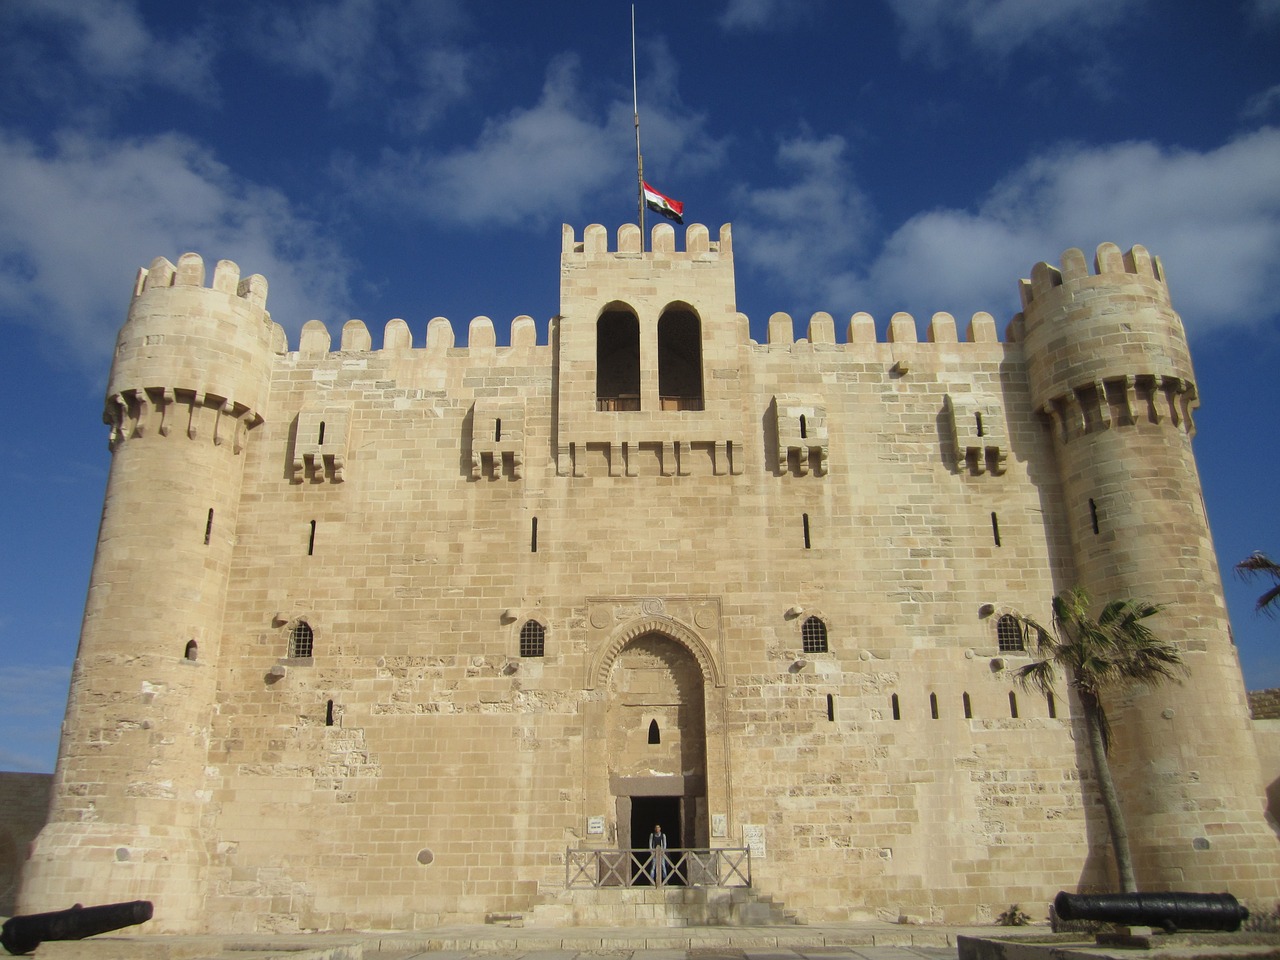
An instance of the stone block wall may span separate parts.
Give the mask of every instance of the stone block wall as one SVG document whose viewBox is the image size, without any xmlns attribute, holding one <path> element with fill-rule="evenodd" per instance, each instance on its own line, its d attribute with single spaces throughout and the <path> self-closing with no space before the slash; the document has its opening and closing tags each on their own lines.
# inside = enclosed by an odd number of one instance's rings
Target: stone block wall
<svg viewBox="0 0 1280 960">
<path fill-rule="evenodd" d="M 122 437 L 111 489 L 127 493 L 162 475 L 177 512 L 183 483 L 208 482 L 233 504 L 202 497 L 171 551 L 182 563 L 155 563 L 172 606 L 218 608 L 174 626 L 122 590 L 98 595 L 115 630 L 79 668 L 100 701 L 78 697 L 69 724 L 96 771 L 92 797 L 67 790 L 66 807 L 152 812 L 148 845 L 125 846 L 133 814 L 90 826 L 69 814 L 45 833 L 46 899 L 75 885 L 180 888 L 182 923 L 235 932 L 427 927 L 563 903 L 567 849 L 640 846 L 657 818 L 686 846 L 751 846 L 753 884 L 807 918 L 988 922 L 1011 903 L 1048 902 L 1057 891 L 1110 885 L 1109 849 L 1075 706 L 1065 685 L 1045 699 L 1013 681 L 1028 651 L 1001 645 L 998 626 L 1006 613 L 1047 619 L 1049 598 L 1080 581 L 1102 527 L 1084 509 L 1105 461 L 1069 470 L 1054 435 L 1067 420 L 1099 451 L 1121 420 L 1157 467 L 1143 489 L 1180 479 L 1166 540 L 1207 542 L 1189 447 L 1190 366 L 1160 381 L 1183 405 L 1174 442 L 1132 410 L 1157 387 L 1109 367 L 1081 387 L 1051 364 L 1036 387 L 1022 334 L 1046 335 L 1039 315 L 999 343 L 990 316 L 977 314 L 960 340 L 952 316 L 935 314 L 922 342 L 911 316 L 896 314 L 882 343 L 869 316 L 855 315 L 839 341 L 831 316 L 816 314 L 801 341 L 785 313 L 770 317 L 768 342 L 752 343 L 735 304 L 730 231 L 690 227 L 683 251 L 663 224 L 645 252 L 635 228 L 563 233 L 561 310 L 541 344 L 528 317 L 515 320 L 508 346 L 478 317 L 461 349 L 447 320 L 433 319 L 419 348 L 404 321 L 390 321 L 379 351 L 362 322 L 346 323 L 337 352 L 324 325 L 311 321 L 291 353 L 265 315 L 252 314 L 264 348 L 252 357 L 255 420 L 219 455 L 228 475 L 183 472 L 168 446 Z M 1276 893 L 1277 857 L 1251 800 L 1259 766 L 1251 749 L 1222 766 L 1205 731 L 1246 730 L 1242 688 L 1209 617 L 1186 644 L 1206 682 L 1125 697 L 1119 708 L 1147 719 L 1119 745 L 1139 784 L 1137 838 L 1159 837 L 1142 869 L 1165 888 L 1200 860 L 1260 898 Z M 1163 296 L 1162 275 L 1150 259 L 1117 260 L 1104 248 L 1114 280 L 1090 277 L 1074 251 L 1059 274 L 1037 267 L 1033 303 L 1069 302 L 1063 283 L 1104 292 L 1142 265 L 1145 287 Z M 1197 764 L 1208 755 L 1238 790 L 1216 806 Z M 208 699 L 188 697 L 178 723 L 154 707 L 188 678 Z M 139 665 L 127 643 L 133 618 L 146 617 L 156 652 Z M 1054 346 L 1087 366 L 1093 317 Z M 131 315 L 176 350 L 144 289 Z M 103 543 L 94 576 L 138 557 Z M 1162 313 L 1138 325 L 1180 342 L 1180 329 Z M 174 773 L 111 779 L 162 756 Z M 156 417 L 138 383 L 129 408 L 145 426 Z M 1159 757 L 1158 776 L 1140 783 L 1144 757 Z M 164 518 L 141 502 L 119 517 Z M 63 856 L 89 845 L 104 863 Z M 602 388 L 597 366 L 619 365 Z"/>
</svg>

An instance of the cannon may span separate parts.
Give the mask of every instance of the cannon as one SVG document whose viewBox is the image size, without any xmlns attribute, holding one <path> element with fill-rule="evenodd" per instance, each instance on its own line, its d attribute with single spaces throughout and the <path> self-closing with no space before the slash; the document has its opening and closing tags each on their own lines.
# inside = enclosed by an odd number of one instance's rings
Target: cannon
<svg viewBox="0 0 1280 960">
<path fill-rule="evenodd" d="M 12 955 L 31 953 L 44 941 L 63 940 L 76 940 L 142 923 L 150 919 L 154 913 L 151 901 L 134 901 L 86 907 L 77 904 L 69 909 L 45 913 L 11 917 L 0 928 L 0 944 Z"/>
<path fill-rule="evenodd" d="M 1159 928 L 1171 933 L 1178 930 L 1237 931 L 1250 914 L 1230 893 L 1212 894 L 1172 892 L 1140 894 L 1072 894 L 1062 891 L 1055 897 L 1053 905 L 1056 916 L 1066 921 L 1085 920 L 1105 922 L 1128 926 L 1141 926 Z"/>
</svg>

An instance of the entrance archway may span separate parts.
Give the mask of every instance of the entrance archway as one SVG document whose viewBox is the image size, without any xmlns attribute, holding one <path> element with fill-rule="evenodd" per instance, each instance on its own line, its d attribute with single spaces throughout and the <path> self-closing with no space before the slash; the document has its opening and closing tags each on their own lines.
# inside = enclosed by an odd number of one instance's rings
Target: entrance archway
<svg viewBox="0 0 1280 960">
<path fill-rule="evenodd" d="M 615 801 L 619 844 L 623 847 L 644 848 L 653 823 L 662 822 L 671 846 L 708 847 L 710 842 L 707 797 L 707 745 L 703 669 L 697 658 L 683 644 L 654 630 L 637 636 L 620 649 L 609 673 L 605 740 L 610 792 Z"/>
</svg>

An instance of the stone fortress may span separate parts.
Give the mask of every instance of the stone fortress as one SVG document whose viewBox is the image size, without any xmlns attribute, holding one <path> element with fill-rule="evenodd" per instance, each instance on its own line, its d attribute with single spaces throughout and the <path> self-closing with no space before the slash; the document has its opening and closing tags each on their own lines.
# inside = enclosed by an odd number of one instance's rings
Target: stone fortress
<svg viewBox="0 0 1280 960">
<path fill-rule="evenodd" d="M 1078 584 L 1098 598 L 1140 597 L 1168 604 L 1157 629 L 1180 644 L 1191 671 L 1185 684 L 1113 697 L 1115 764 L 1143 889 L 1225 890 L 1268 908 L 1280 894 L 1280 853 L 1190 446 L 1198 395 L 1184 334 L 1156 257 L 1103 244 L 1091 268 L 1079 249 L 1034 267 L 1004 341 L 983 312 L 959 335 L 954 317 L 936 313 L 922 342 L 912 317 L 898 313 L 879 342 L 872 317 L 857 313 L 839 338 L 832 316 L 817 313 L 798 340 L 790 316 L 775 313 L 760 344 L 736 307 L 731 232 L 657 225 L 645 250 L 638 227 L 563 229 L 560 310 L 540 344 L 531 318 L 516 318 L 502 347 L 488 318 L 476 318 L 461 349 L 447 320 L 433 319 L 418 343 L 403 320 L 389 321 L 379 350 L 362 321 L 347 322 L 336 350 L 323 324 L 307 323 L 295 350 L 266 310 L 267 280 L 191 254 L 141 270 L 115 353 L 105 405 L 113 460 L 47 825 L 24 863 L 20 912 L 145 897 L 157 903 L 150 931 L 406 929 L 518 914 L 531 924 L 635 919 L 637 889 L 567 889 L 567 852 L 640 846 L 660 821 L 676 848 L 751 848 L 751 887 L 806 919 L 989 922 L 1010 904 L 1043 905 L 1059 890 L 1110 888 L 1114 869 L 1078 716 L 1068 688 L 1047 699 L 1017 687 L 1011 673 L 1029 657 L 1011 614 L 1047 617 L 1052 594 Z M 694 890 L 648 891 L 675 920 Z"/>
</svg>

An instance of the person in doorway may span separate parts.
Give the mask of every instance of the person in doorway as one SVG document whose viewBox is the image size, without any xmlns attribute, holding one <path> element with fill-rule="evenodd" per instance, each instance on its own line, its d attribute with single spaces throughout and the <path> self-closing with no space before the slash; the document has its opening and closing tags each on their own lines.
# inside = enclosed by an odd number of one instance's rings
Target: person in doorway
<svg viewBox="0 0 1280 960">
<path fill-rule="evenodd" d="M 661 885 L 665 882 L 667 863 L 666 857 L 667 845 L 667 837 L 662 831 L 661 824 L 655 824 L 653 831 L 649 836 L 648 844 L 650 852 L 651 874 L 655 885 Z"/>
</svg>

